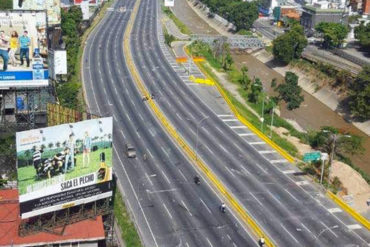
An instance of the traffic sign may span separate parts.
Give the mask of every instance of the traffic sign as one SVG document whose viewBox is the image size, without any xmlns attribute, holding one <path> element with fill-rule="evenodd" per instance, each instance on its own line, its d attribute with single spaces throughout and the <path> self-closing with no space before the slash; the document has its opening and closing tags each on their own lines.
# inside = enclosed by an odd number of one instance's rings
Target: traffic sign
<svg viewBox="0 0 370 247">
<path fill-rule="evenodd" d="M 315 161 L 320 160 L 321 156 L 321 153 L 322 152 L 319 151 L 315 152 L 305 153 L 303 157 L 303 161 L 306 162 Z"/>
</svg>

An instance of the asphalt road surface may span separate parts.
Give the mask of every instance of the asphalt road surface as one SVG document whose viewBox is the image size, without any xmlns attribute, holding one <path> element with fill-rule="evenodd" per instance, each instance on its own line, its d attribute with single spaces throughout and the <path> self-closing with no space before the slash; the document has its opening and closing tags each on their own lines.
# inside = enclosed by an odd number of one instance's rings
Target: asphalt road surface
<svg viewBox="0 0 370 247">
<path fill-rule="evenodd" d="M 103 116 L 113 116 L 114 120 L 113 138 L 114 142 L 114 171 L 117 176 L 119 188 L 123 192 L 126 204 L 133 215 L 135 224 L 138 228 L 140 236 L 145 246 L 223 246 L 256 246 L 256 240 L 251 238 L 249 234 L 229 210 L 225 215 L 219 211 L 220 199 L 202 177 L 200 186 L 192 181 L 197 172 L 164 131 L 143 101 L 127 68 L 123 51 L 123 35 L 135 1 L 131 0 L 125 1 L 120 0 L 115 2 L 99 25 L 88 38 L 83 56 L 83 79 L 86 98 L 90 112 Z M 124 153 L 124 143 L 131 143 L 137 150 L 137 159 L 128 159 Z M 148 19 L 138 18 L 135 24 L 143 27 L 143 31 L 148 27 L 148 23 L 156 21 L 148 16 Z M 147 1 L 145 7 L 140 8 L 139 15 L 147 12 L 149 5 Z M 136 34 L 131 38 L 138 41 L 140 37 Z"/>
<path fill-rule="evenodd" d="M 158 2 L 151 0 L 142 0 L 141 6 L 133 31 L 131 42 L 132 53 L 137 67 L 146 86 L 155 96 L 160 107 L 181 135 L 195 148 L 195 143 L 198 123 L 206 117 L 199 129 L 198 154 L 209 166 L 245 208 L 259 223 L 278 246 L 336 246 L 368 246 L 370 238 L 369 232 L 361 226 L 329 200 L 313 185 L 302 177 L 294 175 L 297 170 L 236 120 L 230 113 L 220 112 L 218 106 L 210 105 L 190 88 L 195 85 L 184 83 L 186 76 L 175 62 L 171 54 L 163 44 L 163 35 L 161 31 L 160 23 L 157 19 Z"/>
</svg>

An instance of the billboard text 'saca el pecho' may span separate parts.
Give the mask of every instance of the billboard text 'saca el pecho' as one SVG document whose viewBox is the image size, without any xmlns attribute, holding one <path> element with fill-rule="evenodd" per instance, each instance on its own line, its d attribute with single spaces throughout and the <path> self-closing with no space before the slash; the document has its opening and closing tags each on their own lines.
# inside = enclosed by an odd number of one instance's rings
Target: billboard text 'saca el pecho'
<svg viewBox="0 0 370 247">
<path fill-rule="evenodd" d="M 47 86 L 49 77 L 48 72 L 47 58 L 48 52 L 46 15 L 45 11 L 16 11 L 0 11 L 0 88 L 19 87 L 32 87 Z"/>
<path fill-rule="evenodd" d="M 112 196 L 112 121 L 112 117 L 95 119 L 20 132 L 16 133 L 18 183 L 20 208 L 20 214 L 23 219 L 87 203 Z"/>
<path fill-rule="evenodd" d="M 61 23 L 61 7 L 60 0 L 13 0 L 13 9 L 16 10 L 38 10 L 47 11 L 48 25 L 60 25 Z"/>
</svg>

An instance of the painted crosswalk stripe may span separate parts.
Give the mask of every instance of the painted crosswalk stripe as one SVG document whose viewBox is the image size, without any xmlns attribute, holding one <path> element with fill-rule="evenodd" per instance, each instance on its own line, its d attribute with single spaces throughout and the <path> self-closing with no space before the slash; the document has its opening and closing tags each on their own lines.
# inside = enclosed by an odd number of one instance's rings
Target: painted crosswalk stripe
<svg viewBox="0 0 370 247">
<path fill-rule="evenodd" d="M 282 172 L 285 174 L 292 174 L 296 172 L 297 171 L 291 170 L 286 170 Z"/>
<path fill-rule="evenodd" d="M 228 114 L 220 114 L 216 116 L 220 117 L 231 117 L 234 115 Z"/>
<path fill-rule="evenodd" d="M 276 153 L 276 151 L 274 150 L 265 150 L 261 151 L 257 151 L 261 154 L 267 154 L 272 153 Z"/>
<path fill-rule="evenodd" d="M 265 142 L 261 141 L 259 142 L 249 142 L 250 145 L 260 145 L 265 144 Z"/>
<path fill-rule="evenodd" d="M 347 225 L 348 229 L 353 230 L 357 229 L 361 229 L 362 227 L 358 224 L 355 224 L 351 225 Z"/>
<path fill-rule="evenodd" d="M 252 136 L 255 134 L 253 133 L 242 133 L 237 135 L 241 136 Z"/>
<path fill-rule="evenodd" d="M 302 180 L 304 181 L 299 181 L 295 183 L 300 186 L 303 185 L 307 185 L 310 183 L 308 181 Z"/>
<path fill-rule="evenodd" d="M 238 119 L 222 119 L 223 122 L 227 122 L 240 121 Z"/>
<path fill-rule="evenodd" d="M 248 128 L 245 126 L 230 126 L 230 128 L 235 129 Z"/>
<path fill-rule="evenodd" d="M 331 208 L 327 210 L 331 213 L 338 213 L 343 211 L 339 208 Z"/>
<path fill-rule="evenodd" d="M 283 163 L 287 161 L 284 159 L 280 159 L 278 160 L 270 160 L 270 163 Z"/>
</svg>

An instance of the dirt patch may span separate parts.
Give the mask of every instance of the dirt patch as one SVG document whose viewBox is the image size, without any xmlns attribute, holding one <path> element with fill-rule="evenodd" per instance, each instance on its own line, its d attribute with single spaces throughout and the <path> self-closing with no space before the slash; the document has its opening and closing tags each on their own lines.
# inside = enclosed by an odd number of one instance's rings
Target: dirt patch
<svg viewBox="0 0 370 247">
<path fill-rule="evenodd" d="M 295 146 L 296 146 L 300 155 L 306 154 L 304 153 L 315 151 L 308 145 L 300 142 L 299 138 L 290 135 L 288 130 L 282 127 L 273 127 L 273 131 L 277 133 L 280 136 L 285 138 Z"/>
<path fill-rule="evenodd" d="M 334 161 L 332 165 L 331 171 L 330 178 L 338 177 L 341 182 L 342 182 L 343 186 L 347 191 L 347 195 L 353 196 L 353 208 L 359 212 L 364 213 L 370 210 L 366 203 L 367 200 L 370 199 L 370 187 L 367 183 L 358 172 L 353 169 L 344 163 L 339 161 Z"/>
</svg>

